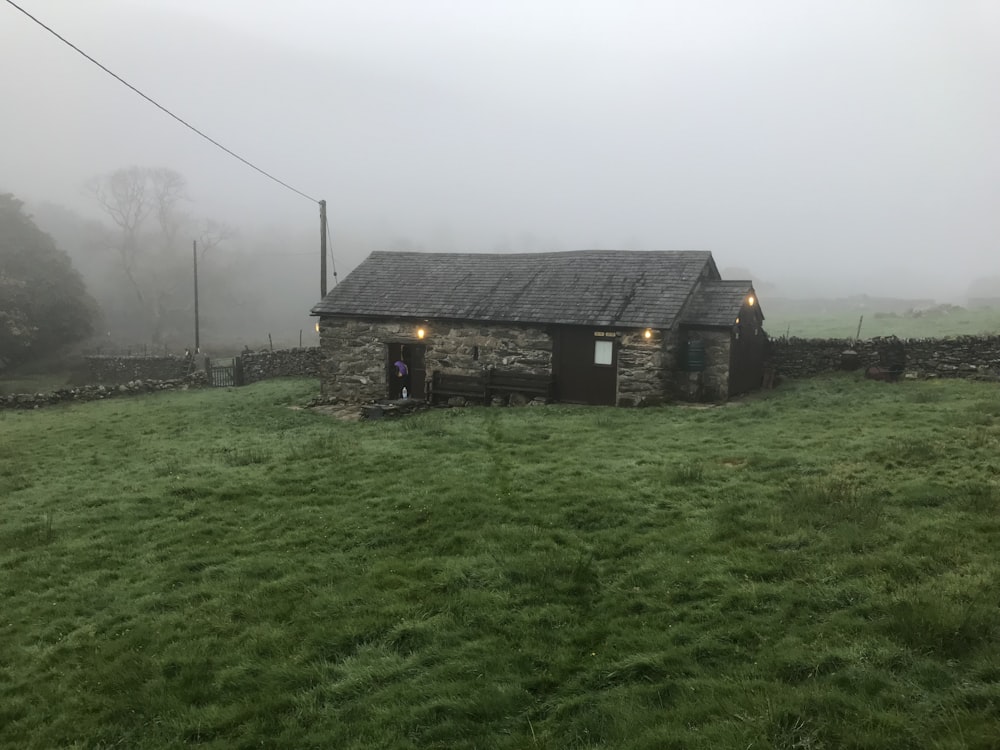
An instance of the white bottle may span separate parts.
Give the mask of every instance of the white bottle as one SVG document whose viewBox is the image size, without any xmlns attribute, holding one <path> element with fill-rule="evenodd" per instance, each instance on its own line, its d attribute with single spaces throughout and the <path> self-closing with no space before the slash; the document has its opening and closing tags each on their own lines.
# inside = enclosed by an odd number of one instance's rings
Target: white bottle
<svg viewBox="0 0 1000 750">
<path fill-rule="evenodd" d="M 404 400 L 408 398 L 408 392 L 406 387 L 403 387 L 401 394 L 401 395 Z"/>
</svg>

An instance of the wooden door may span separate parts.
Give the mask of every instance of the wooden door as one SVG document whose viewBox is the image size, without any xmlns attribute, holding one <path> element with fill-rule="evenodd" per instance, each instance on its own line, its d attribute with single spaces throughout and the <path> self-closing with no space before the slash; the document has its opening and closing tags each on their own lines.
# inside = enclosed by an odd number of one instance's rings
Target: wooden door
<svg viewBox="0 0 1000 750">
<path fill-rule="evenodd" d="M 614 332 L 596 331 L 590 328 L 565 327 L 556 329 L 553 335 L 553 372 L 555 383 L 555 399 L 562 402 L 601 405 L 612 405 L 616 404 L 619 341 Z"/>
<path fill-rule="evenodd" d="M 751 315 L 750 320 L 742 321 L 733 328 L 730 349 L 729 396 L 756 390 L 761 387 L 763 376 L 765 335 L 756 317 Z"/>
</svg>

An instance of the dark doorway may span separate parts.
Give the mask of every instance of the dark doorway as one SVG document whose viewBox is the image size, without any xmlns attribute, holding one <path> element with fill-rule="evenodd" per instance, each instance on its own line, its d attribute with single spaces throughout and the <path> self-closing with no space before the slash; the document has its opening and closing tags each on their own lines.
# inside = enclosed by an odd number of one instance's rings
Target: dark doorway
<svg viewBox="0 0 1000 750">
<path fill-rule="evenodd" d="M 760 389 L 763 379 L 765 336 L 758 319 L 751 312 L 749 319 L 736 324 L 733 329 L 731 343 L 730 359 L 729 392 L 730 396 Z"/>
<path fill-rule="evenodd" d="M 619 346 L 617 337 L 613 331 L 598 331 L 588 328 L 557 328 L 553 334 L 553 368 L 556 401 L 598 405 L 615 405 L 617 390 L 618 350 Z"/>
<path fill-rule="evenodd" d="M 402 397 L 402 388 L 407 388 L 409 398 L 424 399 L 426 374 L 425 365 L 425 345 L 408 343 L 388 343 L 387 348 L 386 372 L 387 376 L 387 397 L 391 399 L 397 399 Z M 400 360 L 405 363 L 408 371 L 408 377 L 399 377 L 395 363 Z"/>
</svg>

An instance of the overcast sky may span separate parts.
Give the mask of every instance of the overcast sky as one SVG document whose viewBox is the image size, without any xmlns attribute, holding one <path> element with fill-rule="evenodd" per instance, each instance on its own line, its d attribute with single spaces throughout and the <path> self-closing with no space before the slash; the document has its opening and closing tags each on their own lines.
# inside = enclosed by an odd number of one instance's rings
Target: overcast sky
<svg viewBox="0 0 1000 750">
<path fill-rule="evenodd" d="M 607 248 L 712 250 L 720 266 L 744 266 L 765 280 L 794 280 L 807 290 L 815 280 L 844 291 L 955 297 L 977 276 L 1000 275 L 1000 7 L 996 0 L 730 0 L 602 0 L 406 0 L 281 0 L 16 0 L 23 7 L 149 95 L 247 159 L 315 198 L 326 198 L 337 236 L 368 236 L 379 242 L 407 239 L 429 250 L 458 251 Z M 316 205 L 258 175 L 176 123 L 0 0 L 1 190 L 86 209 L 81 187 L 88 177 L 127 165 L 171 166 L 187 176 L 200 211 L 248 229 L 256 222 L 312 230 Z M 351 247 L 334 249 L 351 260 Z"/>
</svg>

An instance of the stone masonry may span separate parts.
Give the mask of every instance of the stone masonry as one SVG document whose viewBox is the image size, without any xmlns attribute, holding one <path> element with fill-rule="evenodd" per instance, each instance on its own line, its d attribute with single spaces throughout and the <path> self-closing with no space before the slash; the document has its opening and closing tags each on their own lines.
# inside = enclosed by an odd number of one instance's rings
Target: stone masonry
<svg viewBox="0 0 1000 750">
<path fill-rule="evenodd" d="M 670 386 L 665 363 L 670 359 L 673 347 L 667 347 L 660 333 L 655 331 L 650 341 L 645 339 L 642 331 L 630 331 L 622 334 L 619 341 L 618 362 L 619 370 L 617 403 L 621 406 L 649 406 L 662 404 L 670 395 Z"/>
<path fill-rule="evenodd" d="M 385 398 L 387 390 L 385 360 L 387 343 L 394 342 L 426 345 L 425 368 L 428 379 L 433 372 L 473 375 L 491 369 L 536 375 L 552 373 L 552 337 L 544 327 L 509 324 L 485 324 L 462 321 L 431 321 L 426 324 L 427 336 L 422 342 L 415 336 L 417 324 L 411 320 L 371 320 L 326 317 L 320 321 L 321 345 L 326 355 L 322 365 L 323 394 L 350 402 L 364 402 Z M 668 349 L 658 333 L 651 342 L 644 339 L 641 331 L 627 331 L 622 334 L 619 350 L 618 402 L 622 405 L 649 405 L 662 403 L 668 394 L 669 380 L 665 366 Z"/>
<path fill-rule="evenodd" d="M 552 339 L 545 330 L 537 327 L 503 324 L 489 325 L 458 321 L 454 322 L 436 322 L 428 325 L 427 348 L 425 361 L 428 374 L 436 370 L 451 374 L 470 374 L 492 369 L 536 375 L 550 373 L 552 365 Z M 404 329 L 411 334 L 413 327 L 412 322 Z"/>
<path fill-rule="evenodd" d="M 191 360 L 183 356 L 161 356 L 157 357 L 92 355 L 85 357 L 91 382 L 102 384 L 120 384 L 138 380 L 170 380 L 184 377 L 192 372 Z"/>
<path fill-rule="evenodd" d="M 65 388 L 45 393 L 12 394 L 6 396 L 0 395 L 0 409 L 34 409 L 64 403 L 76 403 L 150 393 L 169 390 L 185 390 L 208 386 L 208 379 L 204 372 L 198 371 L 182 378 L 161 380 L 137 380 L 117 385 L 96 384 Z"/>
<path fill-rule="evenodd" d="M 679 361 L 676 373 L 676 381 L 679 396 L 682 400 L 708 402 L 725 402 L 729 395 L 729 377 L 731 354 L 731 332 L 724 330 L 696 329 L 685 332 L 687 341 L 700 340 L 704 345 L 705 366 L 703 370 L 698 372 L 687 372 Z"/>
<path fill-rule="evenodd" d="M 905 370 L 908 375 L 919 377 L 956 377 L 990 379 L 1000 379 L 1000 336 L 967 336 L 939 339 L 906 339 L 901 342 L 906 356 Z M 848 350 L 857 351 L 860 368 L 883 365 L 883 355 L 897 340 L 877 338 L 857 341 L 842 339 L 802 339 L 794 338 L 771 339 L 769 359 L 771 367 L 784 377 L 808 377 L 841 369 L 843 353 Z"/>
<path fill-rule="evenodd" d="M 248 384 L 277 377 L 321 377 L 324 356 L 321 347 L 305 347 L 296 349 L 245 351 L 239 356 L 243 364 L 244 383 Z"/>
<path fill-rule="evenodd" d="M 327 354 L 322 364 L 322 383 L 324 395 L 352 402 L 374 401 L 386 397 L 386 344 L 394 342 L 426 345 L 425 366 L 428 378 L 436 370 L 453 374 L 472 374 L 492 367 L 509 371 L 538 374 L 551 371 L 551 339 L 543 329 L 526 326 L 502 325 L 488 326 L 462 322 L 435 321 L 426 325 L 427 337 L 421 341 L 415 336 L 416 324 L 410 320 L 372 320 L 324 318 L 320 322 L 321 345 Z"/>
</svg>

